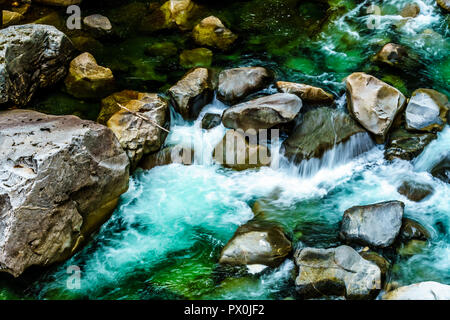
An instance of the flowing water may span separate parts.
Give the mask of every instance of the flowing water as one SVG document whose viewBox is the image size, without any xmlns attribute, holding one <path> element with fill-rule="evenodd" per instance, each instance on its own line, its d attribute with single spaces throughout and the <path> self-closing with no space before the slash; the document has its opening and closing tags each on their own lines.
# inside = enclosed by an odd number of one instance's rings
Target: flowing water
<svg viewBox="0 0 450 320">
<path fill-rule="evenodd" d="M 202 116 L 207 112 L 220 114 L 227 107 L 215 99 L 194 122 L 185 122 L 172 110 L 171 132 L 165 145 L 185 145 L 195 149 L 195 162 L 190 167 L 177 164 L 157 167 L 149 171 L 138 170 L 131 179 L 129 189 L 111 218 L 85 248 L 68 261 L 48 269 L 44 275 L 26 277 L 18 283 L 0 277 L 0 298 L 79 299 L 281 299 L 294 296 L 292 273 L 295 264 L 289 258 L 277 269 L 265 271 L 259 275 L 234 276 L 218 269 L 217 264 L 220 251 L 239 226 L 253 217 L 252 206 L 257 199 L 266 203 L 267 219 L 273 219 L 282 224 L 296 245 L 327 247 L 339 245 L 338 231 L 343 212 L 349 207 L 396 199 L 405 202 L 405 215 L 418 221 L 430 231 L 431 239 L 422 251 L 411 257 L 398 256 L 392 260 L 392 269 L 388 280 L 406 284 L 429 280 L 450 284 L 450 186 L 427 173 L 450 149 L 450 129 L 448 125 L 417 159 L 410 162 L 399 160 L 388 162 L 384 159 L 384 146 L 374 144 L 367 134 L 361 134 L 325 153 L 324 157 L 293 165 L 279 153 L 281 140 L 269 146 L 278 165 L 239 172 L 223 168 L 212 161 L 212 150 L 225 134 L 225 128 L 220 126 L 208 131 L 200 129 Z M 259 1 L 236 2 L 209 9 L 240 35 L 243 45 L 226 54 L 215 54 L 213 67 L 263 65 L 276 71 L 277 79 L 304 82 L 326 88 L 337 96 L 337 108 L 345 109 L 346 102 L 341 80 L 351 72 L 366 71 L 395 86 L 408 95 L 417 87 L 431 87 L 449 95 L 450 70 L 448 17 L 437 8 L 434 0 L 418 0 L 421 12 L 417 18 L 406 20 L 400 16 L 398 11 L 411 1 L 390 0 L 386 1 L 328 1 L 334 8 L 326 18 L 319 2 L 304 2 L 292 12 L 289 4 L 296 1 L 268 0 L 264 9 Z M 125 88 L 162 90 L 185 73 L 181 67 L 175 67 L 165 74 L 156 68 L 158 61 L 142 55 L 143 47 L 156 41 L 173 41 L 189 47 L 189 42 L 181 39 L 179 35 L 169 33 L 165 35 L 133 37 L 113 46 L 99 60 L 112 68 L 117 59 L 126 59 L 136 67 L 123 70 L 118 79 Z M 403 44 L 420 57 L 421 68 L 415 70 L 393 71 L 374 65 L 370 59 L 388 41 Z M 435 193 L 421 202 L 412 202 L 397 192 L 398 186 L 407 178 L 432 185 Z M 68 112 L 57 108 L 47 110 L 59 100 L 63 106 L 70 105 L 62 93 L 50 93 L 35 108 L 56 114 Z M 81 268 L 81 287 L 72 289 L 68 285 L 70 265 Z M 382 16 L 376 18 L 367 14 L 367 7 L 372 4 L 380 6 Z M 88 103 L 80 112 L 84 118 L 95 118 Z M 367 27 L 375 22 L 376 28 Z"/>
</svg>

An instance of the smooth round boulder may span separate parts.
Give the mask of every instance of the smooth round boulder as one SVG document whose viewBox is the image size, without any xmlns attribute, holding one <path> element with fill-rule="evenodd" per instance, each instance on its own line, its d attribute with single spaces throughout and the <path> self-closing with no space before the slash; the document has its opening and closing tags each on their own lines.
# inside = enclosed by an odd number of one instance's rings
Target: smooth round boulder
<svg viewBox="0 0 450 320">
<path fill-rule="evenodd" d="M 347 209 L 344 214 L 341 222 L 340 237 L 345 241 L 365 245 L 376 248 L 386 248 L 393 244 L 401 229 L 404 209 L 404 203 L 397 201 L 388 201 L 375 204 L 361 206 L 357 206 Z"/>
<path fill-rule="evenodd" d="M 109 19 L 105 16 L 98 14 L 94 14 L 88 16 L 83 19 L 83 23 L 84 25 L 88 30 L 90 32 L 95 36 L 97 37 L 101 37 L 112 33 L 112 25 Z"/>
<path fill-rule="evenodd" d="M 437 135 L 433 133 L 413 133 L 406 130 L 402 128 L 400 128 L 391 132 L 388 137 L 385 147 L 385 158 L 391 161 L 395 159 L 411 160 L 417 157 L 425 148 L 430 142 L 437 138 Z"/>
<path fill-rule="evenodd" d="M 68 93 L 73 96 L 80 99 L 100 99 L 105 97 L 114 90 L 115 82 L 112 70 L 98 65 L 94 57 L 90 53 L 85 52 L 74 59 L 70 64 L 69 72 L 65 80 L 65 85 Z"/>
<path fill-rule="evenodd" d="M 294 94 L 301 98 L 304 102 L 312 104 L 318 104 L 329 105 L 333 103 L 334 99 L 333 95 L 332 95 L 321 88 L 316 87 L 304 84 L 289 82 L 281 81 L 276 82 L 276 86 L 279 92 L 288 93 Z"/>
<path fill-rule="evenodd" d="M 74 116 L 53 116 L 27 110 L 0 111 L 0 218 L 0 271 L 9 273 L 16 277 L 32 266 L 46 266 L 66 259 L 76 252 L 92 232 L 96 231 L 110 216 L 117 204 L 121 194 L 127 191 L 129 179 L 129 162 L 128 158 L 111 130 L 104 126 L 91 121 L 82 120 Z"/>
<path fill-rule="evenodd" d="M 427 281 L 413 284 L 406 286 L 401 287 L 387 293 L 382 296 L 382 300 L 450 300 L 450 285 L 447 285 L 432 281 Z"/>
<path fill-rule="evenodd" d="M 266 87 L 273 79 L 273 74 L 263 67 L 243 67 L 239 68 L 235 68 L 225 70 L 219 73 L 217 95 L 218 99 L 227 104 L 234 104 L 242 101 L 245 97 Z"/>
<path fill-rule="evenodd" d="M 424 183 L 420 183 L 413 181 L 405 181 L 399 186 L 398 191 L 399 193 L 405 196 L 410 200 L 412 201 L 419 202 L 423 200 L 432 194 L 434 190 L 432 186 Z"/>
<path fill-rule="evenodd" d="M 348 246 L 343 245 L 336 248 L 325 249 L 317 248 L 303 248 L 295 252 L 294 256 L 295 262 L 298 267 L 298 275 L 295 280 L 296 290 L 301 297 L 306 299 L 324 296 L 343 296 L 349 299 L 369 299 L 375 297 L 381 288 L 381 272 L 379 267 L 374 263 L 362 258 L 354 249 Z"/>
<path fill-rule="evenodd" d="M 209 16 L 201 21 L 198 25 L 196 25 L 192 32 L 193 37 L 195 41 L 198 45 L 211 47 L 219 49 L 224 51 L 230 48 L 237 38 L 237 36 L 224 26 L 220 19 L 213 16 Z"/>
<path fill-rule="evenodd" d="M 357 72 L 352 74 L 346 78 L 347 98 L 348 109 L 351 115 L 366 129 L 374 135 L 378 143 L 384 143 L 387 135 L 396 117 L 403 109 L 406 102 L 406 98 L 399 90 L 372 76 L 361 72 Z"/>
<path fill-rule="evenodd" d="M 298 114 L 302 107 L 302 100 L 295 95 L 287 93 L 278 93 L 253 100 L 236 105 L 225 110 L 222 117 L 222 121 L 225 127 L 235 129 L 241 129 L 245 131 L 252 129 L 256 130 L 263 129 L 268 129 L 278 125 L 287 123 L 293 120 Z"/>
<path fill-rule="evenodd" d="M 431 89 L 416 89 L 413 93 L 406 108 L 405 114 L 406 128 L 407 130 L 427 132 L 441 131 L 447 122 L 447 116 L 450 106 L 448 99 L 445 95 Z"/>
<path fill-rule="evenodd" d="M 253 220 L 238 228 L 233 237 L 226 245 L 223 249 L 220 255 L 219 263 L 237 266 L 242 265 L 262 265 L 272 267 L 278 267 L 286 258 L 292 249 L 292 245 L 285 235 L 282 228 L 270 222 Z"/>
</svg>

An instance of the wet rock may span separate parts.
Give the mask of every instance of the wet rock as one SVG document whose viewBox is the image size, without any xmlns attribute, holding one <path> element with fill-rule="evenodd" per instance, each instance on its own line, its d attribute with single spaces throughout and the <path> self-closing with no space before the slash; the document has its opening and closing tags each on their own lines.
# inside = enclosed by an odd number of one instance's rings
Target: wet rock
<svg viewBox="0 0 450 320">
<path fill-rule="evenodd" d="M 271 267 L 277 267 L 283 262 L 292 249 L 291 243 L 285 235 L 283 229 L 275 224 L 263 221 L 252 220 L 238 228 L 233 237 L 226 245 L 223 249 L 220 256 L 219 263 L 231 265 L 263 265 Z"/>
<path fill-rule="evenodd" d="M 309 248 L 300 249 L 294 254 L 295 262 L 299 269 L 298 275 L 295 282 L 297 292 L 304 298 L 313 298 L 323 296 L 344 296 L 348 299 L 366 299 L 373 298 L 381 288 L 381 271 L 377 265 L 369 261 L 362 258 L 355 250 L 348 246 L 343 245 L 336 248 L 327 249 Z"/>
<path fill-rule="evenodd" d="M 386 276 L 390 268 L 390 264 L 384 257 L 377 253 L 372 251 L 366 251 L 360 253 L 360 256 L 366 260 L 372 262 L 378 266 L 380 270 L 381 274 L 382 281 L 383 283 L 386 278 Z"/>
<path fill-rule="evenodd" d="M 407 197 L 409 200 L 417 202 L 421 201 L 433 193 L 433 191 L 434 191 L 432 186 L 427 184 L 415 182 L 413 181 L 404 181 L 400 187 L 398 188 L 398 192 L 403 195 Z"/>
<path fill-rule="evenodd" d="M 402 10 L 400 13 L 401 16 L 406 18 L 411 17 L 409 18 L 414 18 L 418 16 L 420 12 L 420 8 L 418 4 L 416 3 L 408 3 Z"/>
<path fill-rule="evenodd" d="M 436 1 L 439 6 L 443 9 L 448 12 L 450 12 L 450 0 L 438 0 Z"/>
<path fill-rule="evenodd" d="M 197 118 L 202 108 L 212 100 L 214 88 L 211 79 L 211 74 L 209 70 L 205 68 L 196 68 L 187 73 L 183 78 L 170 88 L 168 92 L 171 98 L 175 110 L 182 115 L 185 120 L 193 120 Z"/>
<path fill-rule="evenodd" d="M 220 125 L 222 121 L 222 119 L 221 115 L 217 114 L 207 113 L 202 120 L 202 129 L 206 129 L 207 130 L 211 129 Z"/>
<path fill-rule="evenodd" d="M 80 4 L 83 1 L 81 0 L 33 0 L 33 2 L 40 3 L 48 5 L 59 6 L 67 7 L 67 6 Z"/>
<path fill-rule="evenodd" d="M 238 68 L 228 69 L 223 71 L 219 74 L 218 89 L 217 96 L 218 94 L 218 99 L 228 104 L 234 104 L 244 99 L 248 95 L 264 88 L 273 80 L 273 76 L 267 69 L 260 67 L 242 67 Z"/>
<path fill-rule="evenodd" d="M 88 235 L 94 231 L 107 220 L 114 209 L 121 194 L 127 190 L 129 178 L 129 161 L 113 133 L 104 126 L 72 116 L 52 116 L 27 110 L 0 111 L 0 191 L 0 270 L 18 276 L 31 266 L 46 266 L 65 259 L 72 255 Z"/>
<path fill-rule="evenodd" d="M 270 151 L 266 146 L 257 144 L 257 136 L 245 136 L 243 130 L 228 130 L 220 143 L 214 148 L 213 157 L 215 161 L 225 167 L 240 171 L 243 170 L 261 167 L 270 165 L 271 161 Z"/>
<path fill-rule="evenodd" d="M 2 23 L 2 27 L 5 27 L 17 24 L 24 18 L 22 14 L 16 12 L 5 10 L 3 10 L 2 13 L 3 18 Z"/>
<path fill-rule="evenodd" d="M 91 33 L 96 37 L 100 37 L 108 35 L 112 33 L 112 26 L 110 20 L 105 16 L 98 14 L 94 14 L 86 17 L 83 20 L 84 25 L 90 33 Z"/>
<path fill-rule="evenodd" d="M 334 99 L 333 95 L 320 88 L 304 84 L 289 82 L 282 81 L 278 81 L 276 84 L 278 91 L 285 93 L 289 93 L 294 94 L 301 98 L 305 102 L 312 104 L 324 104 L 329 105 L 333 103 Z"/>
<path fill-rule="evenodd" d="M 114 77 L 110 69 L 98 65 L 94 57 L 90 53 L 85 52 L 74 59 L 70 64 L 69 72 L 65 80 L 65 85 L 68 93 L 73 96 L 80 99 L 99 99 L 103 98 L 109 94 L 114 90 Z"/>
<path fill-rule="evenodd" d="M 437 138 L 436 134 L 432 133 L 413 133 L 409 132 L 405 129 L 399 128 L 390 133 L 388 139 L 386 143 L 385 152 L 385 158 L 388 160 L 393 160 L 397 158 L 405 160 L 411 160 L 418 156 L 430 142 Z"/>
<path fill-rule="evenodd" d="M 430 233 L 418 222 L 412 219 L 406 218 L 404 218 L 402 222 L 402 226 L 400 232 L 400 238 L 402 241 L 417 240 L 422 240 L 427 241 L 430 237 Z"/>
<path fill-rule="evenodd" d="M 408 286 L 404 286 L 389 292 L 383 295 L 382 298 L 384 300 L 450 300 L 450 286 L 436 282 L 430 281 L 413 284 Z"/>
<path fill-rule="evenodd" d="M 32 22 L 34 24 L 48 25 L 53 26 L 59 30 L 65 33 L 67 32 L 66 23 L 64 19 L 58 11 L 53 11 L 44 16 Z"/>
<path fill-rule="evenodd" d="M 445 182 L 450 184 L 450 154 L 446 154 L 448 155 L 445 157 L 439 162 L 431 169 L 431 174 L 435 177 Z"/>
<path fill-rule="evenodd" d="M 162 147 L 167 136 L 167 132 L 159 127 L 169 128 L 170 118 L 168 103 L 156 94 L 147 94 L 142 100 L 132 100 L 123 105 L 127 110 L 122 109 L 117 112 L 108 120 L 107 125 L 115 134 L 130 160 L 132 170 L 134 170 L 143 156 L 157 151 Z M 143 116 L 151 121 L 142 119 Z"/>
<path fill-rule="evenodd" d="M 206 46 L 224 50 L 224 51 L 230 48 L 237 38 L 237 36 L 224 26 L 222 22 L 218 18 L 213 16 L 209 16 L 201 21 L 193 30 L 192 34 L 196 43 L 202 46 Z"/>
<path fill-rule="evenodd" d="M 145 52 L 146 55 L 153 56 L 170 57 L 176 55 L 178 51 L 177 47 L 174 43 L 170 42 L 163 42 L 159 43 L 156 43 L 146 47 Z"/>
<path fill-rule="evenodd" d="M 167 165 L 175 163 L 186 165 L 191 165 L 194 161 L 194 150 L 185 147 L 177 146 L 166 147 L 157 152 L 143 157 L 143 158 L 139 166 L 145 170 L 149 170 L 155 167 Z"/>
<path fill-rule="evenodd" d="M 249 129 L 259 130 L 260 129 L 268 129 L 278 125 L 287 123 L 293 120 L 301 110 L 302 106 L 302 100 L 295 95 L 287 93 L 279 93 L 267 96 L 239 104 L 225 110 L 222 117 L 222 121 L 225 127 L 236 129 L 242 129 L 246 131 Z"/>
<path fill-rule="evenodd" d="M 442 130 L 447 122 L 447 116 L 450 106 L 447 97 L 443 94 L 431 89 L 419 89 L 414 91 L 410 99 L 405 112 L 406 129 L 416 131 L 422 131 L 429 132 Z"/>
<path fill-rule="evenodd" d="M 67 65 L 71 58 L 74 50 L 70 40 L 62 33 L 52 26 L 38 25 L 22 25 L 18 26 L 13 26 L 0 30 L 0 104 L 12 103 L 18 106 L 24 106 L 30 101 L 39 89 L 49 87 L 55 84 L 64 77 L 67 71 Z"/>
<path fill-rule="evenodd" d="M 402 111 L 406 101 L 405 97 L 401 92 L 376 78 L 367 74 L 358 72 L 352 74 L 346 78 L 348 109 L 354 118 L 365 128 L 375 136 L 378 143 L 384 143 L 387 135 L 397 115 Z"/>
<path fill-rule="evenodd" d="M 402 243 L 400 247 L 397 250 L 397 255 L 405 259 L 407 259 L 415 255 L 419 254 L 423 252 L 427 245 L 427 241 L 412 239 L 414 240 L 407 241 L 406 243 Z"/>
<path fill-rule="evenodd" d="M 402 220 L 404 208 L 404 204 L 399 201 L 389 201 L 363 206 L 357 206 L 347 209 L 344 214 L 341 225 L 340 237 L 345 241 L 357 243 L 374 247 L 384 248 L 392 245 L 400 231 L 402 224 Z"/>
<path fill-rule="evenodd" d="M 389 66 L 396 67 L 400 68 L 404 70 L 407 69 L 411 69 L 411 67 L 415 65 L 415 59 L 412 55 L 411 58 L 406 48 L 400 45 L 393 43 L 388 43 L 375 55 L 374 60 L 381 63 Z"/>
<path fill-rule="evenodd" d="M 165 21 L 164 26 L 167 28 L 177 27 L 182 30 L 186 31 L 192 29 L 196 16 L 198 15 L 201 8 L 193 2 L 189 0 L 169 0 L 162 5 L 160 9 L 164 16 Z"/>
<path fill-rule="evenodd" d="M 359 134 L 365 134 L 365 130 L 360 127 L 349 115 L 339 111 L 324 107 L 309 111 L 305 114 L 301 123 L 295 128 L 293 133 L 287 138 L 283 144 L 286 157 L 299 163 L 303 160 L 307 160 L 313 158 L 320 158 L 324 152 L 341 143 L 345 142 L 354 135 Z"/>
<path fill-rule="evenodd" d="M 200 67 L 208 67 L 212 65 L 213 54 L 211 50 L 204 48 L 197 48 L 192 50 L 184 50 L 180 55 L 180 65 L 185 68 Z"/>
</svg>

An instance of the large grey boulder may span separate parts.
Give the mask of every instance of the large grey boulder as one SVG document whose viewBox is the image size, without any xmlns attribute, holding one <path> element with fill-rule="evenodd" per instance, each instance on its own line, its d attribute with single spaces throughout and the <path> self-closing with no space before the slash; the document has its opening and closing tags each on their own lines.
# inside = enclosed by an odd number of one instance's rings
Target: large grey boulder
<svg viewBox="0 0 450 320">
<path fill-rule="evenodd" d="M 0 271 L 7 272 L 17 277 L 29 267 L 34 265 L 45 266 L 66 259 L 76 251 L 87 237 L 109 218 L 116 205 L 121 194 L 127 190 L 129 177 L 129 161 L 112 131 L 105 126 L 73 116 L 52 116 L 27 110 L 0 111 Z"/>
<path fill-rule="evenodd" d="M 336 146 L 347 141 L 353 136 L 357 134 L 366 134 L 366 131 L 357 124 L 349 115 L 339 111 L 324 107 L 309 111 L 305 114 L 301 123 L 295 128 L 293 133 L 284 141 L 283 146 L 286 157 L 293 160 L 298 163 L 304 160 L 308 160 L 312 158 L 321 158 L 324 152 L 331 149 Z M 361 152 L 368 150 L 358 150 Z"/>
<path fill-rule="evenodd" d="M 422 282 L 401 287 L 387 293 L 382 296 L 382 300 L 450 300 L 450 285 L 442 284 L 437 282 L 431 281 Z"/>
<path fill-rule="evenodd" d="M 348 110 L 361 125 L 375 136 L 377 142 L 384 143 L 387 135 L 397 115 L 402 111 L 406 101 L 405 97 L 399 90 L 372 76 L 361 72 L 357 72 L 352 74 L 346 78 L 347 96 Z"/>
<path fill-rule="evenodd" d="M 12 26 L 6 29 L 0 30 L 0 105 L 8 103 L 23 106 L 27 104 L 33 97 L 37 90 L 54 85 L 64 77 L 67 71 L 67 67 L 73 54 L 74 50 L 73 46 L 69 38 L 52 26 L 46 25 L 31 24 L 27 25 Z"/>
<path fill-rule="evenodd" d="M 413 93 L 410 99 L 405 112 L 406 129 L 416 131 L 422 131 L 429 132 L 442 130 L 447 121 L 447 116 L 450 106 L 447 97 L 443 94 L 431 89 L 416 89 Z"/>
<path fill-rule="evenodd" d="M 242 129 L 245 131 L 249 129 L 259 130 L 260 129 L 268 129 L 278 125 L 287 123 L 293 120 L 298 114 L 302 107 L 302 102 L 300 98 L 293 94 L 285 93 L 278 93 L 239 104 L 225 110 L 222 117 L 222 121 L 225 127 L 235 129 Z"/>
<path fill-rule="evenodd" d="M 304 298 L 312 298 L 322 296 L 344 296 L 348 299 L 366 299 L 374 297 L 381 288 L 381 272 L 379 267 L 374 263 L 364 259 L 352 248 L 348 246 L 343 245 L 336 248 L 325 249 L 315 248 L 303 248 L 294 253 L 295 262 L 298 267 L 298 275 L 295 280 L 296 291 Z"/>
<path fill-rule="evenodd" d="M 228 69 L 223 71 L 219 74 L 217 95 L 218 99 L 228 104 L 234 104 L 241 101 L 250 94 L 260 90 L 273 80 L 273 74 L 263 67 L 243 67 L 239 68 Z"/>
<path fill-rule="evenodd" d="M 363 206 L 357 206 L 347 209 L 344 214 L 342 221 L 340 235 L 345 241 L 358 243 L 374 247 L 387 247 L 392 245 L 400 231 L 404 209 L 404 204 L 399 201 L 388 201 L 375 204 Z"/>
</svg>

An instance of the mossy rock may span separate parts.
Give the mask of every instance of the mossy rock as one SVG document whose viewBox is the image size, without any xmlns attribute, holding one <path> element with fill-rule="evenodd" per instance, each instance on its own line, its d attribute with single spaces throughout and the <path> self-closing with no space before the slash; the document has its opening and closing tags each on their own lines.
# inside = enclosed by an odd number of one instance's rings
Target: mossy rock
<svg viewBox="0 0 450 320">
<path fill-rule="evenodd" d="M 160 42 L 152 44 L 145 48 L 145 54 L 149 56 L 153 56 L 170 57 L 176 55 L 178 51 L 178 48 L 174 43 L 170 42 Z"/>
<path fill-rule="evenodd" d="M 180 65 L 185 68 L 200 67 L 210 67 L 212 63 L 213 55 L 212 51 L 206 48 L 197 48 L 192 50 L 184 50 L 180 55 Z"/>
</svg>

